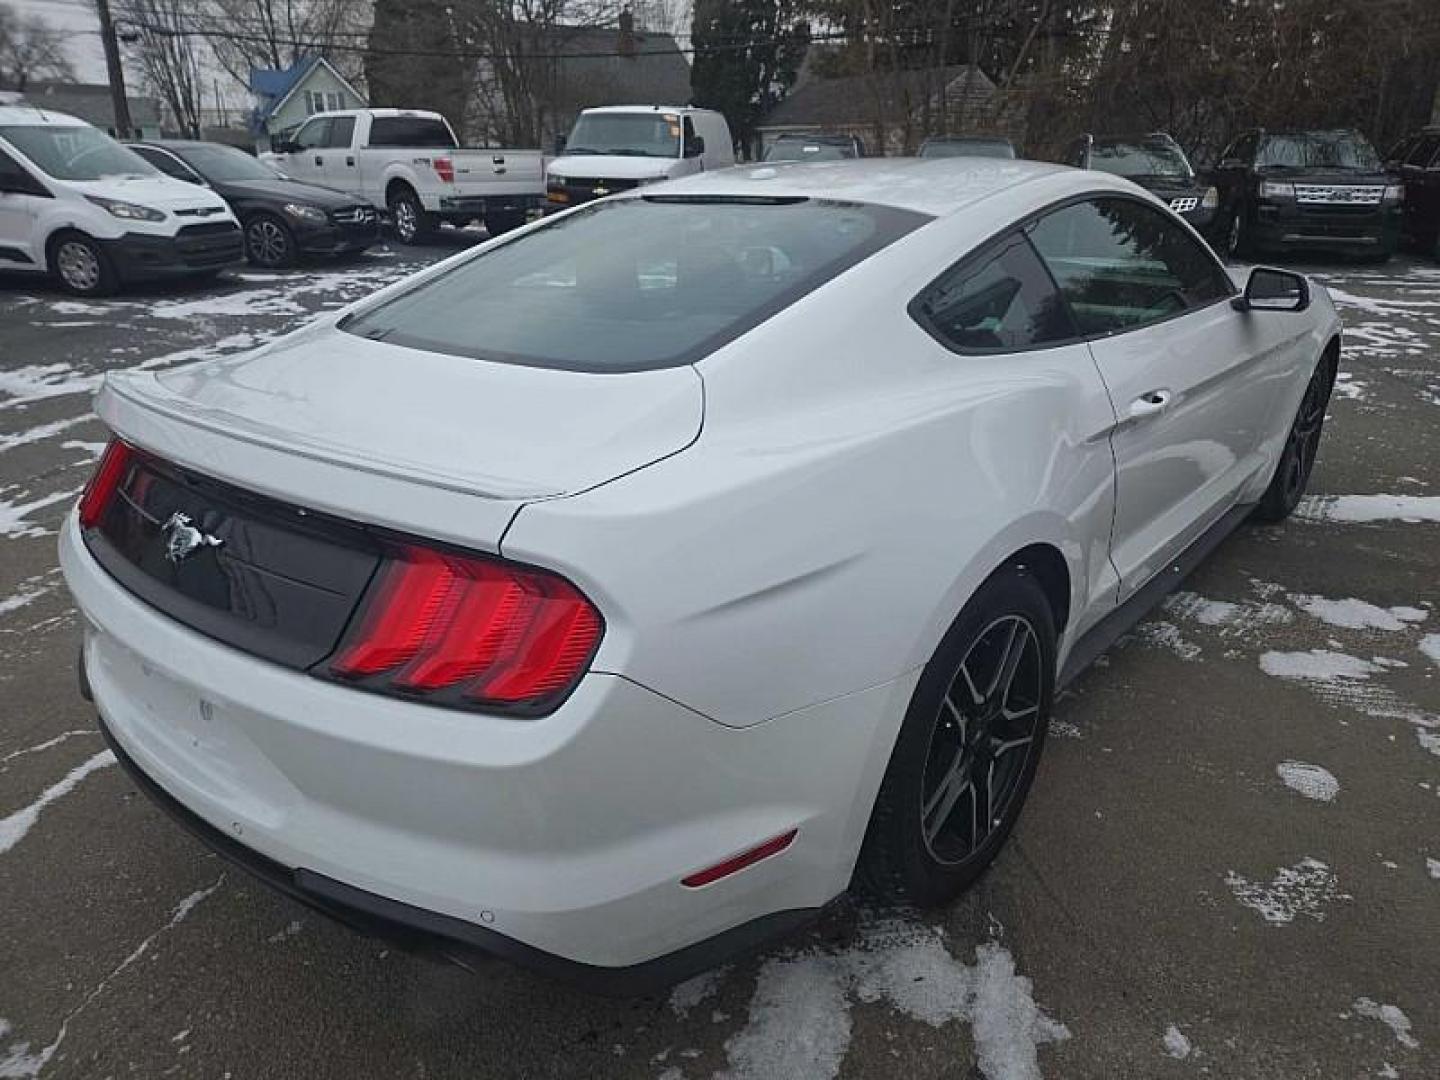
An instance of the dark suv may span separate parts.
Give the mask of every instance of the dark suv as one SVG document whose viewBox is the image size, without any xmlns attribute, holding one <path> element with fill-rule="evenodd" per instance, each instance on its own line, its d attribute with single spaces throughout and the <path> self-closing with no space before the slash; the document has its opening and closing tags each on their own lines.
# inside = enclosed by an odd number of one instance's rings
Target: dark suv
<svg viewBox="0 0 1440 1080">
<path fill-rule="evenodd" d="M 1226 149 L 1214 174 L 1221 198 L 1218 232 L 1225 252 L 1241 258 L 1268 251 L 1325 250 L 1360 255 L 1384 262 L 1395 250 L 1400 232 L 1402 189 L 1384 171 L 1376 152 L 1362 134 L 1349 130 L 1274 132 L 1256 129 L 1242 134 Z"/>
<path fill-rule="evenodd" d="M 1422 251 L 1440 256 L 1440 126 L 1431 126 L 1400 141 L 1387 156 L 1386 168 L 1403 184 L 1404 195 L 1401 231 L 1403 240 Z"/>
<path fill-rule="evenodd" d="M 1198 231 L 1205 232 L 1214 219 L 1217 202 L 1216 190 L 1198 179 L 1184 151 L 1172 137 L 1163 132 L 1134 136 L 1100 136 L 1085 134 L 1073 141 L 1063 159 L 1064 163 L 1123 176 L 1152 192 Z"/>
</svg>

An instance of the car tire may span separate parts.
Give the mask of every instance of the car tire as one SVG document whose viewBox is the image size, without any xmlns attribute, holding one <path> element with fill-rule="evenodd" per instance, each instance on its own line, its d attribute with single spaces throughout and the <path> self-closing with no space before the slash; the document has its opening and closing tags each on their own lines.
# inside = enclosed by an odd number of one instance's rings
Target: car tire
<svg viewBox="0 0 1440 1080">
<path fill-rule="evenodd" d="M 248 261 L 253 265 L 267 269 L 285 269 L 295 264 L 298 255 L 297 244 L 293 232 L 285 222 L 273 214 L 257 213 L 247 218 L 244 225 L 245 253 Z"/>
<path fill-rule="evenodd" d="M 400 186 L 391 192 L 387 202 L 392 228 L 398 241 L 406 245 L 422 243 L 433 233 L 435 226 L 434 218 L 424 210 L 417 195 L 409 187 Z"/>
<path fill-rule="evenodd" d="M 485 228 L 491 237 L 499 236 L 523 226 L 526 222 L 526 215 L 524 210 L 489 213 L 484 217 Z"/>
<path fill-rule="evenodd" d="M 118 277 L 104 250 L 97 241 L 85 234 L 73 230 L 57 234 L 49 243 L 49 265 L 62 288 L 74 295 L 88 297 L 99 297 L 113 294 L 119 287 Z"/>
<path fill-rule="evenodd" d="M 1226 223 L 1225 232 L 1225 253 L 1229 259 L 1244 259 L 1250 257 L 1252 253 L 1243 207 L 1237 206 L 1230 215 Z"/>
<path fill-rule="evenodd" d="M 1039 582 L 1021 568 L 1007 568 L 992 575 L 967 603 L 923 671 L 906 714 L 870 818 L 855 875 L 857 887 L 884 901 L 928 907 L 949 901 L 970 885 L 993 860 L 1019 817 L 1043 749 L 1054 692 L 1056 633 L 1052 611 Z M 980 813 L 987 792 L 990 811 Z"/>
<path fill-rule="evenodd" d="M 1254 519 L 1262 523 L 1277 523 L 1289 517 L 1305 492 L 1313 467 L 1323 429 L 1323 424 L 1338 368 L 1337 350 L 1328 348 L 1313 372 L 1286 438 L 1286 442 L 1269 485 L 1252 513 Z"/>
</svg>

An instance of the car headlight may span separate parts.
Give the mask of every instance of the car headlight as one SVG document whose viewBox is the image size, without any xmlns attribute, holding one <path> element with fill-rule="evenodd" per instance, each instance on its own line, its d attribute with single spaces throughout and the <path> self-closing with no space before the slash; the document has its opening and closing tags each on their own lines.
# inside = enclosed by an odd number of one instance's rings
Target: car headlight
<svg viewBox="0 0 1440 1080">
<path fill-rule="evenodd" d="M 125 201 L 90 195 L 85 195 L 87 200 L 101 207 L 113 216 L 127 220 L 139 220 L 153 222 L 165 221 L 166 215 L 163 211 Z"/>
<path fill-rule="evenodd" d="M 1259 196 L 1263 199 L 1295 199 L 1295 189 L 1294 184 L 1275 181 L 1261 181 L 1259 188 Z"/>
<path fill-rule="evenodd" d="M 1200 204 L 1203 209 L 1213 210 L 1219 205 L 1219 195 L 1216 187 L 1211 186 L 1206 189 Z"/>
<path fill-rule="evenodd" d="M 1382 199 L 1382 202 L 1387 205 L 1396 205 L 1401 204 L 1404 200 L 1404 186 L 1400 184 L 1390 184 L 1385 186 Z"/>
<path fill-rule="evenodd" d="M 327 219 L 325 212 L 315 207 L 301 204 L 287 203 L 282 208 L 285 213 L 299 220 L 315 223 L 324 223 Z"/>
</svg>

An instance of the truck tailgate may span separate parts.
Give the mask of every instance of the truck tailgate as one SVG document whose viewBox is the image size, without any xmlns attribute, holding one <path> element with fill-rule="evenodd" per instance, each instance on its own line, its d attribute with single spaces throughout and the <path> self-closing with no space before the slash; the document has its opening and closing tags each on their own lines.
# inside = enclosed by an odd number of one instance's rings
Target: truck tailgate
<svg viewBox="0 0 1440 1080">
<path fill-rule="evenodd" d="M 543 154 L 539 150 L 489 149 L 462 149 L 450 152 L 454 168 L 453 194 L 463 196 L 522 194 L 539 194 L 544 192 L 544 177 Z"/>
</svg>

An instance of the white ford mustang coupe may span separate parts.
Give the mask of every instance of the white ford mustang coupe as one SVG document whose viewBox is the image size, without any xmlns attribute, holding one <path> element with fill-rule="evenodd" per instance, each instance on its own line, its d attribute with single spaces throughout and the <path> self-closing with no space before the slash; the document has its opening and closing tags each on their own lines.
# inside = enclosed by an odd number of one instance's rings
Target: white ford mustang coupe
<svg viewBox="0 0 1440 1080">
<path fill-rule="evenodd" d="M 106 380 L 96 408 L 115 436 L 61 538 L 62 566 L 87 622 L 81 677 L 112 747 L 143 789 L 222 853 L 296 898 L 362 929 L 461 960 L 496 953 L 591 986 L 628 991 L 660 986 L 800 924 L 856 881 L 895 901 L 940 904 L 976 878 L 1005 842 L 1034 778 L 1054 693 L 1245 518 L 1283 519 L 1306 488 L 1336 368 L 1341 325 L 1325 292 L 1292 273 L 1256 268 L 1241 289 L 1187 224 L 1138 188 L 1104 173 L 993 159 L 881 159 L 732 169 L 629 192 L 545 220 L 453 258 L 246 356 Z"/>
</svg>

